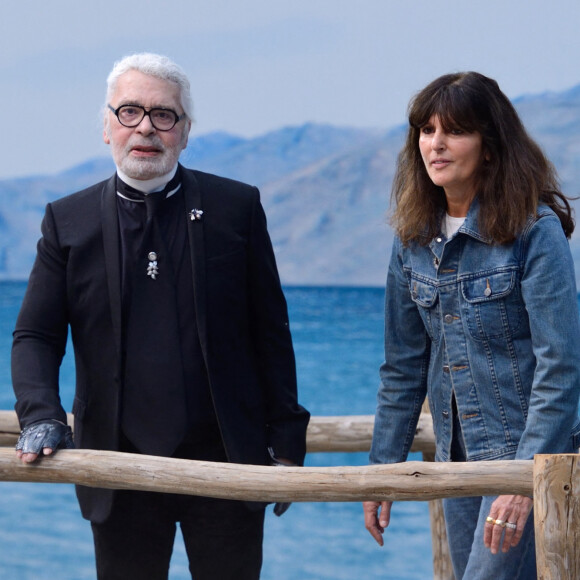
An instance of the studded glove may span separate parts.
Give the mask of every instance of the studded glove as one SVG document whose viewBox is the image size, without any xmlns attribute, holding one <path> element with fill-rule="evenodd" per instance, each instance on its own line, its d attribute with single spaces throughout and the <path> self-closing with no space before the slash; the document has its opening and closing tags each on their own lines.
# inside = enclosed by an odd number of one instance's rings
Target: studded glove
<svg viewBox="0 0 580 580">
<path fill-rule="evenodd" d="M 71 427 L 56 420 L 42 420 L 29 425 L 22 430 L 16 446 L 16 450 L 21 450 L 23 454 L 31 453 L 36 454 L 41 454 L 44 448 L 49 448 L 55 450 L 58 448 L 74 448 L 73 437 Z"/>
</svg>

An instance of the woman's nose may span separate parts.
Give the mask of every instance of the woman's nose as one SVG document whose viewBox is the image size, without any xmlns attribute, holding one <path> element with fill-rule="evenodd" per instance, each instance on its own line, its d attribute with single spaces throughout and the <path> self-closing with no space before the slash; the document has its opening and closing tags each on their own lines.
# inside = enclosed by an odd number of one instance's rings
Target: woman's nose
<svg viewBox="0 0 580 580">
<path fill-rule="evenodd" d="M 442 131 L 437 130 L 433 135 L 432 143 L 431 145 L 433 150 L 438 151 L 445 149 L 445 137 Z"/>
</svg>

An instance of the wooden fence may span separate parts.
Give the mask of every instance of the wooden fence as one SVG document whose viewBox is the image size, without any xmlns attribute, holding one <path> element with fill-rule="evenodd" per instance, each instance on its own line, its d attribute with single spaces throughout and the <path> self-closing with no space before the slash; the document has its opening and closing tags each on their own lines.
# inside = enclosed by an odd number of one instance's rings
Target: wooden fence
<svg viewBox="0 0 580 580">
<path fill-rule="evenodd" d="M 580 469 L 577 455 L 539 455 L 532 461 L 500 461 L 461 463 L 407 462 L 402 464 L 355 467 L 314 467 L 274 469 L 269 467 L 193 461 L 119 453 L 89 450 L 62 450 L 49 459 L 25 466 L 15 458 L 13 448 L 0 449 L 0 481 L 71 483 L 103 488 L 144 490 L 208 496 L 242 500 L 309 502 L 380 500 L 407 501 L 430 501 L 434 560 L 434 579 L 451 580 L 453 576 L 447 553 L 446 540 L 439 501 L 447 497 L 506 494 L 533 495 L 538 572 L 538 579 L 580 579 Z M 352 416 L 348 417 L 312 417 L 307 442 L 309 451 L 368 451 L 372 434 L 373 416 Z M 434 451 L 432 424 L 429 414 L 422 414 L 412 451 L 422 451 L 424 458 L 432 458 Z M 0 445 L 14 445 L 18 434 L 18 425 L 14 413 L 0 410 Z"/>
</svg>

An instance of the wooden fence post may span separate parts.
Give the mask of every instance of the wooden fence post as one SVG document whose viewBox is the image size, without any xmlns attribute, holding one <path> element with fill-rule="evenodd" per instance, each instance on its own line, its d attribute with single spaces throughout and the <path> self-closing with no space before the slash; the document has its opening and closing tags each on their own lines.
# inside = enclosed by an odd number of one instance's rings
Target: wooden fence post
<svg viewBox="0 0 580 580">
<path fill-rule="evenodd" d="M 442 500 L 438 499 L 429 501 L 430 524 L 431 528 L 433 560 L 433 580 L 455 580 L 453 569 L 450 556 L 443 509 Z M 435 459 L 435 453 L 431 451 L 421 453 L 424 461 L 433 462 Z M 430 408 L 426 399 L 422 408 L 423 414 L 430 415 Z"/>
<path fill-rule="evenodd" d="M 534 483 L 534 515 L 537 571 L 539 580 L 574 580 L 580 578 L 580 475 L 579 454 L 562 454 L 560 455 L 536 455 L 534 459 L 533 479 Z"/>
</svg>

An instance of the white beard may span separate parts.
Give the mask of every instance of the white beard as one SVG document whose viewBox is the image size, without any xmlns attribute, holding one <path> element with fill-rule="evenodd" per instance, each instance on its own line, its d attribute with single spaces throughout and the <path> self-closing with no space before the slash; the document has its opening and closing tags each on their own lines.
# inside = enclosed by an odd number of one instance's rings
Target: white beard
<svg viewBox="0 0 580 580">
<path fill-rule="evenodd" d="M 155 135 L 146 139 L 142 138 L 138 138 L 131 140 L 123 147 L 117 145 L 111 140 L 112 154 L 113 158 L 117 166 L 130 178 L 141 180 L 146 180 L 161 176 L 170 172 L 176 165 L 183 147 L 181 143 L 171 148 L 166 147 Z M 159 152 L 154 158 L 148 157 L 137 158 L 131 155 L 131 150 L 137 145 L 156 148 Z"/>
<path fill-rule="evenodd" d="M 126 156 L 119 160 L 118 167 L 129 177 L 140 180 L 146 180 L 155 178 L 168 173 L 172 170 L 176 163 L 177 159 L 165 152 L 160 156 L 156 157 L 155 159 L 137 158 Z"/>
</svg>

